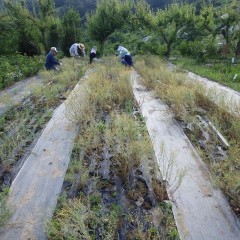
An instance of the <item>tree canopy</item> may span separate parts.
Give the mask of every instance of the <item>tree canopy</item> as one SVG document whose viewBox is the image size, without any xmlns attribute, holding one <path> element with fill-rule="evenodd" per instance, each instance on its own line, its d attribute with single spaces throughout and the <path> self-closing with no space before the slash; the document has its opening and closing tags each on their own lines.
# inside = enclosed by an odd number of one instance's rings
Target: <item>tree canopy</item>
<svg viewBox="0 0 240 240">
<path fill-rule="evenodd" d="M 99 42 L 101 48 L 100 52 L 103 53 L 104 44 L 107 39 L 107 37 L 115 31 L 115 30 L 120 28 L 126 23 L 131 10 L 129 1 L 125 0 L 126 1 L 116 0 L 98 0 L 97 5 L 97 7 L 95 11 L 87 15 L 87 26 L 88 32 L 92 38 L 93 39 Z"/>
</svg>

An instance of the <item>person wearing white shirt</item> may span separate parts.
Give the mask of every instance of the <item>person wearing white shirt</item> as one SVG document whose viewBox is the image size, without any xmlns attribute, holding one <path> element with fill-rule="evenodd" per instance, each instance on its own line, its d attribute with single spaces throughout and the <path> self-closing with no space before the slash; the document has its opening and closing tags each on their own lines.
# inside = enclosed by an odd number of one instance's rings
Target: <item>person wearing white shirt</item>
<svg viewBox="0 0 240 240">
<path fill-rule="evenodd" d="M 119 46 L 117 50 L 119 54 L 120 58 L 120 62 L 127 67 L 129 67 L 129 68 L 133 66 L 133 60 L 131 55 L 129 51 L 125 48 L 121 46 Z"/>
<path fill-rule="evenodd" d="M 90 59 L 89 63 L 91 64 L 94 58 L 96 58 L 96 55 L 97 47 L 93 46 L 95 47 L 92 47 L 90 54 Z"/>
<path fill-rule="evenodd" d="M 85 56 L 85 48 L 84 44 L 80 43 L 76 43 L 72 44 L 69 50 L 70 54 L 70 56 L 75 57 Z"/>
</svg>

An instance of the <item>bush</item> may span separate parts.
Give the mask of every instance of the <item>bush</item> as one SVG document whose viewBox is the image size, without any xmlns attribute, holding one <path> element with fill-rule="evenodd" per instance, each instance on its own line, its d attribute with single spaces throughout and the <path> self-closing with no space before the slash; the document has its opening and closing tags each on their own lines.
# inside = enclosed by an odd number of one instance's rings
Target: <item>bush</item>
<svg viewBox="0 0 240 240">
<path fill-rule="evenodd" d="M 42 68 L 44 64 L 43 62 L 43 58 L 39 57 L 29 57 L 17 54 L 18 55 L 2 56 L 0 58 L 0 89 L 2 89 L 7 86 L 11 85 L 14 82 L 22 79 L 26 77 L 32 76 L 38 72 L 40 68 Z"/>
<path fill-rule="evenodd" d="M 181 54 L 181 55 L 185 56 L 190 55 L 190 49 L 188 43 L 189 42 L 184 41 L 180 42 L 180 43 L 176 48 Z"/>
<path fill-rule="evenodd" d="M 166 44 L 160 42 L 159 38 L 153 34 L 154 35 L 143 37 L 145 38 L 141 39 L 141 43 L 139 45 L 139 50 L 138 54 L 150 54 L 164 56 L 166 52 Z"/>
<path fill-rule="evenodd" d="M 216 57 L 217 53 L 217 49 L 218 50 L 216 45 L 212 38 L 205 38 L 205 39 L 201 41 L 199 40 L 190 41 L 186 42 L 187 41 L 183 41 L 175 48 L 184 56 L 189 56 L 189 55 L 201 61 L 205 60 L 207 58 L 211 58 Z"/>
<path fill-rule="evenodd" d="M 8 206 L 7 205 L 7 198 L 9 190 L 10 189 L 5 188 L 4 189 L 3 188 L 1 192 L 0 190 L 0 227 L 2 227 L 4 225 L 11 215 L 12 214 Z"/>
</svg>

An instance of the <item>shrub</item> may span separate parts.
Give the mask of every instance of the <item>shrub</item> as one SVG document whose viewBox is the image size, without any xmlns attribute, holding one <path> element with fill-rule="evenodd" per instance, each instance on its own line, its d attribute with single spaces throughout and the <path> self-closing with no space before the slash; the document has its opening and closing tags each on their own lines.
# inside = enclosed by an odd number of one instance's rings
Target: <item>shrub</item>
<svg viewBox="0 0 240 240">
<path fill-rule="evenodd" d="M 14 82 L 23 79 L 24 77 L 28 77 L 33 75 L 37 73 L 39 69 L 43 67 L 44 63 L 43 62 L 43 58 L 39 57 L 30 57 L 24 56 L 17 54 L 18 55 L 5 56 L 1 56 L 0 59 L 0 89 L 2 89 L 7 86 L 11 85 Z"/>
<path fill-rule="evenodd" d="M 11 212 L 8 206 L 7 205 L 7 199 L 8 191 L 10 191 L 6 188 L 1 192 L 0 193 L 0 227 L 4 225 L 11 215 Z"/>
</svg>

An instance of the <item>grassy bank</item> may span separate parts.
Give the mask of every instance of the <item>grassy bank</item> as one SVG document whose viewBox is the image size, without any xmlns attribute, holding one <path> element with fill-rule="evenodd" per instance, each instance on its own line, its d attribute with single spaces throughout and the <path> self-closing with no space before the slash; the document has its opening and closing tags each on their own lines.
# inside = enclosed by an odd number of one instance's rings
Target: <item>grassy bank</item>
<svg viewBox="0 0 240 240">
<path fill-rule="evenodd" d="M 173 60 L 172 61 L 172 62 L 182 69 L 185 69 L 214 81 L 218 82 L 235 90 L 240 92 L 240 63 L 234 64 L 232 64 L 230 59 L 226 60 L 209 60 L 204 62 L 200 62 L 194 59 L 186 58 L 177 58 Z M 236 73 L 237 74 L 237 78 L 233 79 Z"/>
</svg>

